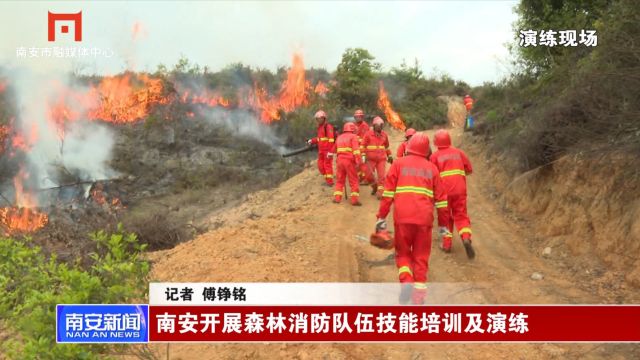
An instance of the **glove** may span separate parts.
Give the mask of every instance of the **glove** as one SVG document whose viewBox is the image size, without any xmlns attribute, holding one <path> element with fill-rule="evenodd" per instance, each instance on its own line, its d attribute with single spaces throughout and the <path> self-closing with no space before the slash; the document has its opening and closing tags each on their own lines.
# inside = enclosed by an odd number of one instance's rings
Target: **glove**
<svg viewBox="0 0 640 360">
<path fill-rule="evenodd" d="M 392 156 L 388 156 L 387 158 L 387 162 L 390 164 L 394 163 L 393 162 L 393 158 Z"/>
<path fill-rule="evenodd" d="M 441 238 L 443 237 L 451 234 L 448 229 L 448 228 L 444 226 L 440 226 L 442 227 L 439 227 L 439 234 Z"/>
<path fill-rule="evenodd" d="M 366 163 L 366 155 L 362 155 L 362 163 Z"/>
<path fill-rule="evenodd" d="M 387 228 L 387 224 L 385 219 L 378 219 L 375 226 L 376 232 L 378 232 L 382 230 L 386 230 Z"/>
<path fill-rule="evenodd" d="M 333 158 L 334 154 L 332 153 L 327 153 L 327 158 Z"/>
<path fill-rule="evenodd" d="M 308 144 L 306 145 L 312 145 L 312 139 L 308 139 L 306 143 Z"/>
</svg>

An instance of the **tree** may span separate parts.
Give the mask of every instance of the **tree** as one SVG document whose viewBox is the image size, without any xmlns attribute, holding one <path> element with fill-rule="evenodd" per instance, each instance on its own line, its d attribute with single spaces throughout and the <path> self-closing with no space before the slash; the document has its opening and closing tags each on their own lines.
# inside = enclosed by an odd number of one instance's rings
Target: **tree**
<svg viewBox="0 0 640 360">
<path fill-rule="evenodd" d="M 413 66 L 409 66 L 404 59 L 400 67 L 396 67 L 392 68 L 390 72 L 393 77 L 395 77 L 397 81 L 406 84 L 413 83 L 423 79 L 423 72 L 420 65 L 419 61 L 415 58 Z"/>
<path fill-rule="evenodd" d="M 349 48 L 343 54 L 341 63 L 338 65 L 335 78 L 336 83 L 332 85 L 331 93 L 344 107 L 352 109 L 357 107 L 361 107 L 367 109 L 375 109 L 377 91 L 375 81 L 375 72 L 380 70 L 380 64 L 374 62 L 375 58 L 365 49 L 359 48 Z"/>
</svg>

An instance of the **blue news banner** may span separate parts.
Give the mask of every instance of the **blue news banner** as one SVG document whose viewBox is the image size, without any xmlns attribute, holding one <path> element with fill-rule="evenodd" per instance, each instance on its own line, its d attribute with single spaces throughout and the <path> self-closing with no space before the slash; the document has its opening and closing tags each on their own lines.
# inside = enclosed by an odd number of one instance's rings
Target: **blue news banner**
<svg viewBox="0 0 640 360">
<path fill-rule="evenodd" d="M 56 308 L 56 338 L 58 343 L 148 343 L 148 305 L 101 305 L 59 304 Z"/>
</svg>

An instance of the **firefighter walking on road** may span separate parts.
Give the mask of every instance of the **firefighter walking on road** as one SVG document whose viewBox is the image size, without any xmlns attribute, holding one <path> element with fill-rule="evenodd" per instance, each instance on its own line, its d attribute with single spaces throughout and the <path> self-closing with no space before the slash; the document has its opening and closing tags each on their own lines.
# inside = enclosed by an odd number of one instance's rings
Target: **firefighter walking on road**
<svg viewBox="0 0 640 360">
<path fill-rule="evenodd" d="M 336 141 L 337 155 L 337 180 L 334 193 L 334 203 L 340 203 L 345 192 L 345 182 L 348 177 L 350 189 L 350 201 L 353 206 L 361 206 L 359 199 L 359 181 L 357 173 L 357 169 L 361 164 L 360 144 L 356 133 L 356 124 L 349 122 L 344 124 L 343 129 L 343 133 L 339 135 Z"/>
<path fill-rule="evenodd" d="M 368 166 L 372 174 L 368 175 L 368 180 L 372 187 L 372 195 L 376 195 L 380 200 L 383 190 L 383 183 L 385 178 L 386 162 L 393 163 L 393 158 L 389 146 L 389 142 L 387 134 L 383 130 L 384 121 L 379 117 L 375 117 L 372 122 L 373 128 L 366 133 L 363 140 L 363 145 Z M 372 173 L 375 172 L 375 179 Z"/>
<path fill-rule="evenodd" d="M 431 161 L 435 164 L 438 169 L 447 193 L 448 199 L 449 211 L 448 222 L 445 227 L 440 227 L 440 234 L 442 237 L 442 243 L 441 248 L 446 252 L 450 252 L 452 247 L 452 241 L 454 225 L 458 230 L 459 235 L 463 243 L 468 258 L 472 260 L 475 256 L 475 251 L 472 246 L 471 241 L 471 235 L 472 235 L 470 219 L 467 212 L 467 197 L 466 176 L 472 174 L 472 166 L 466 154 L 461 150 L 451 146 L 451 141 L 450 134 L 445 130 L 439 130 L 435 133 L 434 142 L 438 149 L 431 157 Z"/>
<path fill-rule="evenodd" d="M 327 121 L 327 117 L 324 111 L 321 110 L 315 113 L 315 118 L 318 125 L 317 130 L 317 136 L 307 141 L 308 145 L 317 144 L 318 148 L 318 158 L 317 163 L 319 172 L 325 178 L 326 185 L 333 186 L 333 157 L 335 153 L 335 132 L 333 126 Z"/>
<path fill-rule="evenodd" d="M 386 228 L 386 218 L 393 203 L 394 207 L 393 215 L 395 235 L 395 258 L 399 276 L 399 280 L 402 285 L 400 296 L 400 303 L 406 303 L 410 300 L 415 304 L 423 304 L 426 294 L 426 285 L 429 259 L 431 250 L 431 240 L 434 218 L 433 209 L 436 208 L 438 213 L 438 223 L 442 225 L 446 224 L 448 213 L 446 193 L 437 167 L 426 158 L 429 147 L 429 140 L 426 134 L 416 133 L 408 143 L 407 155 L 395 161 L 390 168 L 385 180 L 383 196 L 377 214 L 376 233 Z"/>
<path fill-rule="evenodd" d="M 362 145 L 365 134 L 371 129 L 365 120 L 364 122 L 365 116 L 363 110 L 359 109 L 355 111 L 354 116 L 356 128 L 357 128 L 356 133 L 357 134 L 360 146 L 360 152 L 364 155 L 364 148 Z M 371 177 L 371 171 L 368 167 L 366 161 L 362 161 L 358 169 L 358 174 L 359 180 L 361 184 L 366 183 L 367 179 Z"/>
</svg>

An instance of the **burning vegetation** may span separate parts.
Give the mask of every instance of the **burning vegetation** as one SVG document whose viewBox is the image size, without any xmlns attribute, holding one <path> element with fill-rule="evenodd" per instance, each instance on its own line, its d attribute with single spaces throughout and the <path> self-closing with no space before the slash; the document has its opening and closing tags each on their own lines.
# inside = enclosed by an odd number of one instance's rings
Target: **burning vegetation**
<svg viewBox="0 0 640 360">
<path fill-rule="evenodd" d="M 78 78 L 71 84 L 54 80 L 46 86 L 52 90 L 44 96 L 30 100 L 43 102 L 41 113 L 16 114 L 0 126 L 0 141 L 3 161 L 9 163 L 10 178 L 5 177 L 3 191 L 14 197 L 2 197 L 7 206 L 0 209 L 0 225 L 6 234 L 26 234 L 38 231 L 60 215 L 60 209 L 95 209 L 119 221 L 118 213 L 126 204 L 154 193 L 145 191 L 147 187 L 156 188 L 156 193 L 164 194 L 173 191 L 171 183 L 187 187 L 214 186 L 225 181 L 246 181 L 241 165 L 229 164 L 229 155 L 203 148 L 209 146 L 228 147 L 229 151 L 246 151 L 238 141 L 224 141 L 231 135 L 219 126 L 241 129 L 253 128 L 250 133 L 260 142 L 274 148 L 281 145 L 265 126 L 281 120 L 284 115 L 306 108 L 318 101 L 324 102 L 335 83 L 327 73 L 309 80 L 301 54 L 293 54 L 291 67 L 281 74 L 281 83 L 276 87 L 259 77 L 234 83 L 231 88 L 206 86 L 203 78 L 179 76 L 174 73 L 145 74 L 128 72 L 114 76 Z M 116 179 L 126 174 L 136 179 L 125 185 L 110 185 L 103 175 L 83 169 L 70 170 L 64 166 L 66 157 L 80 154 L 73 141 L 88 141 L 87 124 L 101 124 L 116 132 L 118 150 L 110 166 L 114 166 Z M 404 122 L 393 109 L 384 88 L 380 82 L 378 105 L 394 128 L 404 129 Z M 264 149 L 256 149 L 256 160 L 266 167 L 278 158 L 265 155 Z M 32 168 L 29 163 L 44 152 L 51 163 Z M 236 112 L 259 119 L 259 124 L 247 124 L 244 115 L 236 116 Z M 0 80 L 0 92 L 14 91 L 5 80 Z M 58 145 L 35 150 L 41 142 L 52 140 Z M 78 125 L 82 131 L 73 138 L 71 134 Z M 135 148 L 141 141 L 149 144 L 148 148 Z M 210 122 L 212 111 L 216 111 L 217 121 Z M 101 167 L 83 160 L 85 167 Z M 214 173 L 203 172 L 202 168 L 210 168 Z M 33 117 L 41 117 L 43 121 L 35 121 Z M 32 169 L 32 178 L 26 169 Z M 147 177 L 154 181 L 140 180 Z"/>
<path fill-rule="evenodd" d="M 378 100 L 377 104 L 379 109 L 384 112 L 386 118 L 390 125 L 395 128 L 404 131 L 406 127 L 402 119 L 397 112 L 394 111 L 392 107 L 386 91 L 385 92 L 384 84 L 380 80 L 379 85 Z"/>
<path fill-rule="evenodd" d="M 18 233 L 28 233 L 36 231 L 40 229 L 46 225 L 48 221 L 48 216 L 36 210 L 37 204 L 36 198 L 24 190 L 24 183 L 29 177 L 28 173 L 21 167 L 17 175 L 13 180 L 15 191 L 15 206 L 0 208 L 0 223 L 4 229 L 6 235 L 10 235 Z"/>
</svg>

